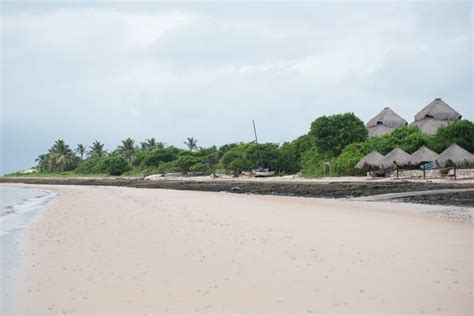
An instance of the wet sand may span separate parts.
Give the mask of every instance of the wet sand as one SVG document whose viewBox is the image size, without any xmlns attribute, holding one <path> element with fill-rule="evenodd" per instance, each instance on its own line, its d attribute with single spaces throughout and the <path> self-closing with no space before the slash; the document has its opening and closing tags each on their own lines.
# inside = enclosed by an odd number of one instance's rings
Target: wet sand
<svg viewBox="0 0 474 316">
<path fill-rule="evenodd" d="M 42 186 L 61 193 L 28 229 L 24 231 L 18 245 L 22 264 L 10 277 L 12 290 L 8 294 L 8 310 L 19 314 L 136 315 L 168 313 L 253 314 L 340 314 L 347 313 L 384 315 L 409 313 L 418 314 L 471 315 L 473 311 L 473 223 L 453 223 L 418 215 L 413 210 L 417 205 L 380 202 L 361 202 L 273 196 L 240 195 L 225 193 L 181 191 L 116 187 L 62 186 Z"/>
</svg>

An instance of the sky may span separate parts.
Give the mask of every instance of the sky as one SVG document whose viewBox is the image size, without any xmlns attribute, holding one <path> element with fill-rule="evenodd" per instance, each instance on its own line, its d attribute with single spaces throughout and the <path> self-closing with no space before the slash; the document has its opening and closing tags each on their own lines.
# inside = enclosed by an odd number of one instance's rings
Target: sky
<svg viewBox="0 0 474 316">
<path fill-rule="evenodd" d="M 96 140 L 103 142 L 108 150 L 113 150 L 123 138 L 130 137 L 139 142 L 151 137 L 181 148 L 186 137 L 196 137 L 200 146 L 222 145 L 226 143 L 253 140 L 252 118 L 256 121 L 260 141 L 280 143 L 291 140 L 307 132 L 312 121 L 323 115 L 352 112 L 366 122 L 387 105 L 409 122 L 413 121 L 415 113 L 439 96 L 469 120 L 473 120 L 472 60 L 473 10 L 471 2 L 265 2 L 180 2 L 48 1 L 1 1 L 1 60 L 0 64 L 1 110 L 1 149 L 0 174 L 32 167 L 37 156 L 46 152 L 56 139 L 63 139 L 74 148 L 79 143 L 89 145 Z"/>
</svg>

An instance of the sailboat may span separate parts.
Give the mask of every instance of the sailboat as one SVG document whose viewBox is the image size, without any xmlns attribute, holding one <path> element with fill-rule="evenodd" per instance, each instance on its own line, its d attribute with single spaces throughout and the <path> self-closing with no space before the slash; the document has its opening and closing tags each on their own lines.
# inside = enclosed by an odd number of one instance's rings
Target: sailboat
<svg viewBox="0 0 474 316">
<path fill-rule="evenodd" d="M 269 177 L 274 175 L 276 171 L 270 171 L 270 169 L 268 168 L 264 168 L 263 165 L 262 158 L 259 146 L 256 129 L 254 120 L 252 120 L 254 130 L 256 146 L 257 146 L 258 157 L 258 161 L 259 167 L 253 170 L 252 172 L 255 176 L 256 177 Z"/>
</svg>

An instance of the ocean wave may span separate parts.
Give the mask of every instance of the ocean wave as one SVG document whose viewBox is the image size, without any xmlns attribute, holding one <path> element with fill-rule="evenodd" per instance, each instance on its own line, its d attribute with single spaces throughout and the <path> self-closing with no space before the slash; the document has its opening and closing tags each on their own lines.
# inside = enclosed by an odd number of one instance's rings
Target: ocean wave
<svg viewBox="0 0 474 316">
<path fill-rule="evenodd" d="M 29 190 L 27 189 L 16 190 L 9 187 L 9 192 L 2 191 L 2 200 L 6 194 L 5 200 L 8 202 L 2 204 L 0 210 L 0 235 L 4 235 L 17 229 L 25 227 L 31 220 L 34 214 L 45 207 L 46 205 L 57 193 L 44 190 L 39 191 L 34 189 L 35 192 L 21 191 L 22 190 Z M 22 197 L 21 194 L 29 196 L 27 197 Z M 32 192 L 34 197 L 30 197 Z"/>
</svg>

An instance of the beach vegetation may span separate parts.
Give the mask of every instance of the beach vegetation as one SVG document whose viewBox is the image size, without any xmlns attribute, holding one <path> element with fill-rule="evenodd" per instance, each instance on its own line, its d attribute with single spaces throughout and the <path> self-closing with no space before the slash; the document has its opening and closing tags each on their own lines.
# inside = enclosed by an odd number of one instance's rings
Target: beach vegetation
<svg viewBox="0 0 474 316">
<path fill-rule="evenodd" d="M 84 159 L 84 156 L 86 152 L 86 147 L 82 144 L 78 144 L 76 148 L 76 152 L 79 156 L 81 161 L 82 160 Z"/>
<path fill-rule="evenodd" d="M 323 116 L 316 119 L 311 125 L 309 134 L 312 138 L 318 152 L 333 157 L 339 155 L 345 147 L 349 144 L 366 140 L 368 136 L 368 132 L 363 121 L 352 113 L 346 113 L 342 114 L 337 114 L 329 116 Z"/>
<path fill-rule="evenodd" d="M 107 157 L 103 160 L 103 164 L 107 173 L 110 175 L 115 176 L 119 176 L 128 171 L 132 168 L 131 167 L 128 161 L 124 157 L 120 156 L 110 156 L 108 157 Z"/>
<path fill-rule="evenodd" d="M 176 160 L 176 165 L 179 169 L 182 174 L 186 174 L 191 171 L 191 168 L 196 165 L 201 164 L 202 164 L 202 161 L 197 157 L 193 155 L 186 153 L 185 153 L 178 155 L 178 156 Z"/>
<path fill-rule="evenodd" d="M 183 142 L 186 146 L 188 149 L 188 150 L 192 152 L 193 150 L 197 149 L 197 144 L 198 140 L 193 137 L 188 137 L 186 141 Z"/>
<path fill-rule="evenodd" d="M 43 154 L 38 156 L 37 160 L 37 167 L 40 171 L 47 172 L 61 172 L 73 170 L 78 165 L 79 159 L 74 153 L 68 145 L 61 139 L 56 140 L 52 147 L 49 149 L 47 154 Z"/>
<path fill-rule="evenodd" d="M 151 151 L 157 149 L 161 149 L 165 147 L 166 146 L 165 143 L 161 142 L 157 142 L 155 138 L 149 138 L 151 139 L 146 139 L 145 141 L 141 143 L 141 149 L 144 151 Z"/>
<path fill-rule="evenodd" d="M 36 160 L 38 173 L 34 176 L 49 175 L 65 176 L 72 175 L 137 175 L 144 176 L 155 174 L 175 173 L 190 174 L 209 174 L 221 173 L 238 175 L 242 173 L 259 167 L 269 168 L 281 175 L 300 173 L 306 177 L 364 175 L 366 171 L 353 168 L 362 157 L 375 150 L 384 155 L 397 147 L 411 154 L 423 145 L 439 153 L 452 144 L 457 144 L 471 152 L 474 152 L 474 124 L 467 120 L 459 120 L 439 129 L 435 135 L 429 136 L 413 125 L 403 126 L 381 136 L 367 137 L 367 131 L 361 120 L 351 113 L 345 113 L 321 117 L 313 121 L 307 134 L 281 144 L 273 143 L 264 143 L 246 142 L 225 144 L 219 147 L 213 146 L 206 148 L 197 146 L 197 139 L 190 137 L 183 143 L 187 146 L 183 149 L 157 142 L 154 138 L 147 139 L 137 147 L 131 138 L 125 139 L 111 154 L 107 154 L 103 144 L 96 140 L 86 153 L 85 145 L 78 145 L 74 151 L 62 140 L 57 140 L 47 152 L 38 156 Z"/>
<path fill-rule="evenodd" d="M 461 120 L 452 123 L 445 127 L 439 128 L 434 136 L 430 139 L 429 143 L 429 147 L 435 152 L 440 153 L 446 149 L 452 144 L 456 144 L 460 146 L 470 152 L 474 154 L 474 123 L 470 121 L 466 120 Z"/>
<path fill-rule="evenodd" d="M 104 148 L 104 144 L 100 143 L 99 141 L 95 141 L 89 148 L 90 149 L 88 153 L 89 157 L 94 158 L 99 158 L 105 156 L 107 153 Z"/>
<path fill-rule="evenodd" d="M 125 140 L 122 140 L 121 145 L 119 145 L 117 149 L 117 153 L 123 157 L 129 162 L 127 163 L 131 163 L 134 156 L 138 149 L 135 145 L 135 141 L 134 140 L 130 138 L 126 138 Z"/>
</svg>

